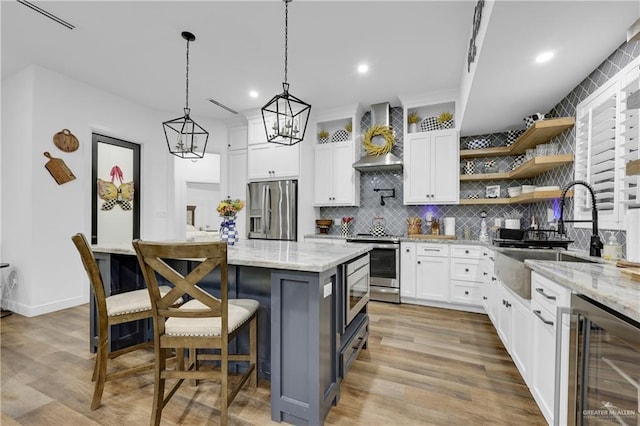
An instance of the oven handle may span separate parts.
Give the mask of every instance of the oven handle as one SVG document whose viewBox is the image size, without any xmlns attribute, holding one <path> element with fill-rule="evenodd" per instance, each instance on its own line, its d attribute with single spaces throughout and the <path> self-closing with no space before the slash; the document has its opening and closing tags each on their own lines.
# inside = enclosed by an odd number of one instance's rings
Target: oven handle
<svg viewBox="0 0 640 426">
<path fill-rule="evenodd" d="M 400 247 L 400 243 L 372 243 L 364 241 L 352 240 L 347 240 L 347 242 L 352 243 L 365 244 L 369 244 L 372 248 L 389 249 L 393 249 L 397 251 L 399 251 Z"/>
</svg>

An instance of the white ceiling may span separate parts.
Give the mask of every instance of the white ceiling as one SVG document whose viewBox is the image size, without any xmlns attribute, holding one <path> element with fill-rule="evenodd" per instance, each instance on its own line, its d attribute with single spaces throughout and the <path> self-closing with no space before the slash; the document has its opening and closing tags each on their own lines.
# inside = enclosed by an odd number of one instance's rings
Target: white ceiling
<svg viewBox="0 0 640 426">
<path fill-rule="evenodd" d="M 30 64 L 37 64 L 157 110 L 166 111 L 167 119 L 181 115 L 185 99 L 185 42 L 179 34 L 187 29 L 198 37 L 190 49 L 190 105 L 194 118 L 204 116 L 232 122 L 235 116 L 205 100 L 211 97 L 240 112 L 256 110 L 282 89 L 284 58 L 284 4 L 281 0 L 237 1 L 102 1 L 38 1 L 34 3 L 76 26 L 72 31 L 13 1 L 1 1 L 2 73 L 3 79 Z M 398 96 L 458 90 L 464 70 L 475 1 L 326 1 L 297 0 L 289 4 L 289 80 L 292 94 L 312 104 L 314 111 L 360 102 L 364 106 L 383 101 L 398 102 Z M 640 15 L 638 1 L 505 1 L 495 3 L 462 126 L 462 134 L 493 132 L 522 126 L 522 117 L 532 112 L 547 112 L 626 39 L 626 30 Z M 556 58 L 543 67 L 532 65 L 533 57 L 543 49 L 556 50 Z M 369 75 L 357 75 L 356 66 L 363 61 L 370 65 Z M 250 89 L 260 92 L 257 100 L 247 96 Z"/>
</svg>

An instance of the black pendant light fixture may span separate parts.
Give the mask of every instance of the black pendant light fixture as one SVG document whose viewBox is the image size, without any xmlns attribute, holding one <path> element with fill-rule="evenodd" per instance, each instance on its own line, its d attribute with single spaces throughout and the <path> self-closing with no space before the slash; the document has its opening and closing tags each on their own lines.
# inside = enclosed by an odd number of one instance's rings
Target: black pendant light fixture
<svg viewBox="0 0 640 426">
<path fill-rule="evenodd" d="M 311 107 L 312 106 L 289 93 L 289 85 L 287 81 L 288 49 L 288 3 L 293 0 L 282 0 L 285 4 L 285 44 L 283 92 L 273 97 L 266 105 L 262 107 L 262 115 L 268 142 L 276 143 L 284 145 L 293 145 L 303 140 L 305 134 Z"/>
<path fill-rule="evenodd" d="M 209 133 L 194 121 L 190 117 L 190 109 L 188 104 L 189 98 L 189 43 L 195 41 L 195 35 L 186 31 L 181 33 L 182 37 L 187 41 L 186 56 L 186 102 L 184 110 L 184 116 L 164 122 L 163 125 L 164 131 L 170 153 L 181 158 L 203 158 L 208 140 Z"/>
</svg>

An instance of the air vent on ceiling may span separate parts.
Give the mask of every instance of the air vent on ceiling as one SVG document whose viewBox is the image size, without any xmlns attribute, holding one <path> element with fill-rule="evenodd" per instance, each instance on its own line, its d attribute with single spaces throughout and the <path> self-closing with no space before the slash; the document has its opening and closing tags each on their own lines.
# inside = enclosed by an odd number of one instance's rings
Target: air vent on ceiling
<svg viewBox="0 0 640 426">
<path fill-rule="evenodd" d="M 238 114 L 238 112 L 227 106 L 223 104 L 212 98 L 209 98 L 208 101 L 224 109 L 233 114 Z"/>
<path fill-rule="evenodd" d="M 72 30 L 76 27 L 68 22 L 53 14 L 26 0 L 17 0 L 17 2 L 52 20 L 69 29 Z"/>
</svg>

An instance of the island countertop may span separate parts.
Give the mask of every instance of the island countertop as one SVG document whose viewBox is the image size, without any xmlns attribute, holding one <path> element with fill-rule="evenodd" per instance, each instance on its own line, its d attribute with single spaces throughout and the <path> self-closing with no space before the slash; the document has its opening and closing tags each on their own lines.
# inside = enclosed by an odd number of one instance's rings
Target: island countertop
<svg viewBox="0 0 640 426">
<path fill-rule="evenodd" d="M 632 281 L 620 272 L 620 268 L 610 264 L 598 264 L 532 260 L 525 260 L 526 266 L 557 283 L 569 288 L 575 292 L 590 298 L 640 323 L 640 283 Z"/>
<path fill-rule="evenodd" d="M 232 265 L 260 267 L 275 269 L 315 272 L 324 272 L 369 251 L 371 247 L 367 244 L 349 244 L 332 246 L 328 248 L 326 244 L 268 240 L 257 240 L 241 240 L 234 245 L 228 247 L 228 263 Z M 93 252 L 100 253 L 136 255 L 131 244 L 102 245 L 98 244 L 91 247 Z"/>
</svg>

